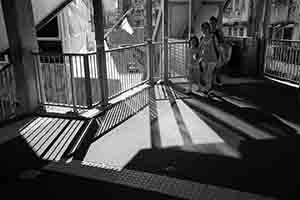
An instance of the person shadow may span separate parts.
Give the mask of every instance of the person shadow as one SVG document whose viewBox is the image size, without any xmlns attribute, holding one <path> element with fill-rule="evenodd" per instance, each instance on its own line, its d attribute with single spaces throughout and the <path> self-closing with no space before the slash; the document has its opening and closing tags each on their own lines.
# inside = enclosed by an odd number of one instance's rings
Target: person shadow
<svg viewBox="0 0 300 200">
<path fill-rule="evenodd" d="M 242 141 L 239 146 L 238 150 L 241 156 L 239 158 L 209 153 L 206 151 L 193 152 L 184 150 L 177 147 L 156 149 L 142 149 L 124 168 L 158 174 L 201 183 L 202 184 L 211 185 L 223 188 L 228 188 L 243 192 L 253 193 L 265 196 L 281 199 L 290 199 L 297 194 L 297 188 L 299 184 L 299 165 L 297 161 L 299 153 L 299 137 L 283 137 L 275 139 Z M 220 144 L 209 144 L 203 145 L 199 144 L 198 146 L 206 146 L 201 149 L 217 148 Z"/>
</svg>

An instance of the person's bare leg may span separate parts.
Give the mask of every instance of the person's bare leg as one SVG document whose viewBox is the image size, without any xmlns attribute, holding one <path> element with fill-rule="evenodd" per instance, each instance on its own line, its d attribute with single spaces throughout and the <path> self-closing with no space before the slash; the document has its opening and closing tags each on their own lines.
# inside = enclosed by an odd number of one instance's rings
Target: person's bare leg
<svg viewBox="0 0 300 200">
<path fill-rule="evenodd" d="M 213 83 L 214 72 L 216 67 L 216 64 L 214 63 L 208 63 L 207 76 L 207 86 L 206 88 L 208 92 L 212 89 Z"/>
</svg>

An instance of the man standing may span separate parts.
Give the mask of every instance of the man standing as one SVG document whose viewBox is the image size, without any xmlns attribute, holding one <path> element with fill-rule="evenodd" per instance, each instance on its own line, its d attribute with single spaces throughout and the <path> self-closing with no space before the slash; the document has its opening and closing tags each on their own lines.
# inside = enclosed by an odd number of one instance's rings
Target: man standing
<svg viewBox="0 0 300 200">
<path fill-rule="evenodd" d="M 217 41 L 218 42 L 214 42 L 214 47 L 219 61 L 217 66 L 215 70 L 214 77 L 216 84 L 221 85 L 222 85 L 221 79 L 220 76 L 221 67 L 223 66 L 224 54 L 224 49 L 222 48 L 224 44 L 224 36 L 223 31 L 219 28 L 217 26 L 218 21 L 216 17 L 212 16 L 209 20 L 211 27 L 211 33 L 216 37 L 214 37 Z M 216 45 L 219 44 L 218 46 Z"/>
</svg>

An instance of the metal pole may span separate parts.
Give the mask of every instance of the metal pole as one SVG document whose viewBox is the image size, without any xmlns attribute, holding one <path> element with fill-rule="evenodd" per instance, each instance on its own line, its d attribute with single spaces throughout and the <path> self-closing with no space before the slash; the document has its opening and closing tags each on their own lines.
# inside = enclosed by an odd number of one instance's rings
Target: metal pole
<svg viewBox="0 0 300 200">
<path fill-rule="evenodd" d="M 145 39 L 147 42 L 147 71 L 148 79 L 150 82 L 150 84 L 153 84 L 153 57 L 152 38 L 153 33 L 152 20 L 152 0 L 145 0 L 145 6 L 146 10 L 145 17 L 146 15 L 145 22 L 146 27 L 145 34 Z"/>
<path fill-rule="evenodd" d="M 89 64 L 88 55 L 84 55 L 83 60 L 84 58 L 84 66 L 85 82 L 86 96 L 86 100 L 88 108 L 91 108 L 92 106 L 92 93 L 91 84 L 90 73 Z"/>
<path fill-rule="evenodd" d="M 189 0 L 189 12 L 188 10 L 189 18 L 189 26 L 188 24 L 189 28 L 188 26 L 189 31 L 188 32 L 188 39 L 189 41 L 191 37 L 192 25 L 192 0 Z"/>
<path fill-rule="evenodd" d="M 97 61 L 98 73 L 98 77 L 100 81 L 102 98 L 103 106 L 106 106 L 108 103 L 108 82 L 107 78 L 106 59 L 104 45 L 104 14 L 102 1 L 98 0 L 93 0 L 94 15 L 95 29 L 95 33 L 97 52 Z"/>
<path fill-rule="evenodd" d="M 168 66 L 168 0 L 162 0 L 163 19 L 163 25 L 162 29 L 163 37 L 163 57 L 164 75 L 164 81 L 166 85 L 168 82 L 168 77 L 169 73 Z"/>
</svg>

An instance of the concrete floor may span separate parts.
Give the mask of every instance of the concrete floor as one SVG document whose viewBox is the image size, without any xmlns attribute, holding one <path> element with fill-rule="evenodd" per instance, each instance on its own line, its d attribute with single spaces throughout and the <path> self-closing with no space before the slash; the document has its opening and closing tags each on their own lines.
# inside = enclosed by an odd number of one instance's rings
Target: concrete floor
<svg viewBox="0 0 300 200">
<path fill-rule="evenodd" d="M 287 111 L 270 113 L 275 104 L 264 110 L 264 104 L 253 100 L 249 94 L 246 99 L 241 91 L 230 95 L 231 90 L 216 90 L 214 97 L 208 98 L 195 95 L 188 96 L 179 94 L 172 89 L 159 84 L 152 90 L 148 88 L 143 88 L 149 91 L 146 96 L 130 99 L 119 106 L 120 112 L 111 112 L 107 114 L 107 120 L 112 128 L 98 137 L 89 145 L 87 151 L 82 160 L 87 163 L 94 163 L 111 168 L 126 169 L 145 172 L 222 187 L 272 197 L 276 199 L 288 199 L 297 192 L 298 174 L 298 166 L 295 161 L 299 152 L 299 124 L 296 118 L 296 114 L 286 115 Z M 28 150 L 28 140 L 16 140 L 22 133 L 27 134 L 22 128 L 28 121 L 37 119 L 28 118 L 11 126 L 0 128 L 1 154 L 1 163 L 7 163 L 1 167 L 3 173 L 12 166 L 19 166 L 11 170 L 18 170 L 17 177 L 25 170 L 48 164 L 37 159 L 40 151 Z M 59 127 L 51 135 L 49 131 L 42 135 L 38 134 L 31 141 L 43 141 L 44 135 L 49 135 L 49 139 L 59 132 Z M 148 99 L 149 103 L 144 107 L 137 104 L 140 98 Z M 23 167 L 24 163 L 35 163 Z M 65 120 L 55 119 L 59 121 L 63 124 Z M 117 120 L 122 117 L 122 124 Z M 253 86 L 238 86 L 248 88 Z"/>
</svg>

